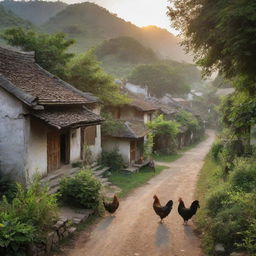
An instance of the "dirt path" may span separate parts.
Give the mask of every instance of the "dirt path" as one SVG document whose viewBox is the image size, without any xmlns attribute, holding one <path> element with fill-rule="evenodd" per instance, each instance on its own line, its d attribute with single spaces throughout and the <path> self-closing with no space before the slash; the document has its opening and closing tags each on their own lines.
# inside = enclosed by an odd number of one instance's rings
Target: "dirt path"
<svg viewBox="0 0 256 256">
<path fill-rule="evenodd" d="M 74 243 L 74 247 L 64 250 L 61 255 L 76 256 L 201 256 L 200 241 L 193 232 L 193 226 L 191 221 L 187 227 L 182 225 L 183 221 L 177 212 L 178 198 L 181 196 L 187 205 L 191 204 L 198 174 L 203 164 L 203 160 L 209 150 L 214 138 L 214 131 L 208 131 L 209 137 L 204 141 L 185 153 L 181 158 L 170 164 L 161 163 L 170 167 L 154 178 L 146 185 L 136 190 L 120 203 L 120 208 L 117 212 L 115 217 L 107 216 L 99 223 L 95 227 L 89 237 L 86 232 L 81 233 Z M 163 224 L 158 223 L 159 219 L 155 214 L 152 208 L 153 197 L 154 193 L 158 195 L 163 205 L 171 198 L 174 202 L 174 206 L 172 211 Z"/>
</svg>

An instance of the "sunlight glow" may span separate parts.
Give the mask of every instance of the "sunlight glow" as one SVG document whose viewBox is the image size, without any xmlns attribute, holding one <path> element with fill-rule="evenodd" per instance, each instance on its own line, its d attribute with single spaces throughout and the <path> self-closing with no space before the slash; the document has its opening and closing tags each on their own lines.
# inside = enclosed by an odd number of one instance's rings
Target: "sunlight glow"
<svg viewBox="0 0 256 256">
<path fill-rule="evenodd" d="M 174 34 L 178 34 L 171 26 L 169 18 L 166 14 L 167 10 L 167 6 L 169 5 L 169 0 L 89 0 L 89 2 L 93 2 L 101 6 L 107 8 L 111 12 L 117 14 L 121 18 L 134 24 L 140 27 L 143 27 L 151 25 L 155 25 L 159 27 L 164 28 L 168 30 Z M 64 0 L 68 3 L 74 3 L 80 0 Z"/>
</svg>

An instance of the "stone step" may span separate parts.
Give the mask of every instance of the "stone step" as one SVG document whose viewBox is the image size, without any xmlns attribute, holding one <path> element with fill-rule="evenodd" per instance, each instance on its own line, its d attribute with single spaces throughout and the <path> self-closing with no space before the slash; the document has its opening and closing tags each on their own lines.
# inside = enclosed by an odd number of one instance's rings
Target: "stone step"
<svg viewBox="0 0 256 256">
<path fill-rule="evenodd" d="M 139 171 L 139 168 L 137 167 L 130 166 L 126 168 L 122 171 L 129 173 L 134 173 Z"/>
<path fill-rule="evenodd" d="M 105 167 L 103 168 L 93 172 L 93 175 L 98 177 L 101 176 L 106 172 L 110 170 L 110 168 L 109 167 Z"/>
<path fill-rule="evenodd" d="M 100 165 L 95 165 L 97 166 L 91 167 L 91 169 L 93 172 L 98 170 L 102 168 Z"/>
</svg>

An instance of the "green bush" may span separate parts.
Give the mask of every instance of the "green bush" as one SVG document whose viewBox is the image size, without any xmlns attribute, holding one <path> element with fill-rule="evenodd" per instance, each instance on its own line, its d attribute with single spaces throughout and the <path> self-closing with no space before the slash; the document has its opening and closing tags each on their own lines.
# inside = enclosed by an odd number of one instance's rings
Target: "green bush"
<svg viewBox="0 0 256 256">
<path fill-rule="evenodd" d="M 17 191 L 17 189 L 16 185 L 11 179 L 8 175 L 6 175 L 0 174 L 0 201 L 4 195 L 5 196 L 6 196 L 8 200 L 12 200 L 14 198 Z"/>
<path fill-rule="evenodd" d="M 256 163 L 247 162 L 244 158 L 244 160 L 241 159 L 241 160 L 237 162 L 231 175 L 230 180 L 231 185 L 236 189 L 241 190 L 245 192 L 251 192 L 256 189 Z"/>
<path fill-rule="evenodd" d="M 49 195 L 49 187 L 41 185 L 39 177 L 36 177 L 27 188 L 20 184 L 17 184 L 17 193 L 11 202 L 8 202 L 7 198 L 4 196 L 0 204 L 0 226 L 0 248 L 7 253 L 3 255 L 26 255 L 21 253 L 23 253 L 28 245 L 33 241 L 39 241 L 43 240 L 47 229 L 51 226 L 57 215 L 57 205 L 56 194 Z"/>
<path fill-rule="evenodd" d="M 229 194 L 227 193 L 227 189 L 225 186 L 221 186 L 212 191 L 210 195 L 207 197 L 206 206 L 207 211 L 210 217 L 214 217 L 220 212 L 224 205 L 225 201 L 227 201 L 229 198 Z"/>
<path fill-rule="evenodd" d="M 255 244 L 256 238 L 256 220 L 252 220 L 254 221 L 250 224 L 248 229 L 240 233 L 243 237 L 242 242 L 237 244 L 238 247 L 244 249 L 246 249 L 250 256 L 251 255 L 256 255 L 256 242 Z"/>
<path fill-rule="evenodd" d="M 26 248 L 28 244 L 33 242 L 36 236 L 36 228 L 32 225 L 27 223 L 23 223 L 17 216 L 13 216 L 12 214 L 4 212 L 1 212 L 0 215 L 0 254 L 2 255 L 17 256 L 26 255 Z"/>
<path fill-rule="evenodd" d="M 61 199 L 66 203 L 73 206 L 82 207 L 89 209 L 95 209 L 99 206 L 100 202 L 100 194 L 101 184 L 92 174 L 90 170 L 83 170 L 78 173 L 72 177 L 67 177 L 62 179 L 60 183 L 60 189 Z"/>
<path fill-rule="evenodd" d="M 217 162 L 221 159 L 219 159 L 219 154 L 222 153 L 224 145 L 223 144 L 221 141 L 216 141 L 213 145 L 211 149 L 211 153 L 212 157 L 216 163 Z"/>
<path fill-rule="evenodd" d="M 99 160 L 99 164 L 110 167 L 111 171 L 121 171 L 125 165 L 122 157 L 117 148 L 116 147 L 113 151 L 109 152 L 102 152 L 101 156 Z"/>
</svg>

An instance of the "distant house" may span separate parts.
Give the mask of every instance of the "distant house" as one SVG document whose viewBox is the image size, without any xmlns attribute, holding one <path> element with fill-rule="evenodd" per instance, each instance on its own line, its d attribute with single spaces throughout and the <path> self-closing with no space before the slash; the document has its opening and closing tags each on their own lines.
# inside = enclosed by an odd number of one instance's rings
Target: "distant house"
<svg viewBox="0 0 256 256">
<path fill-rule="evenodd" d="M 126 89 L 132 93 L 136 94 L 140 94 L 146 96 L 150 95 L 149 94 L 148 87 L 143 87 L 139 85 L 137 85 L 130 83 L 127 82 L 124 87 L 126 88 L 124 89 Z"/>
<path fill-rule="evenodd" d="M 111 106 L 105 107 L 105 111 L 110 112 L 115 119 L 118 120 L 119 128 L 113 131 L 110 131 L 102 135 L 102 146 L 103 150 L 108 152 L 113 150 L 116 148 L 118 149 L 124 160 L 127 164 L 131 165 L 140 161 L 143 154 L 143 150 L 147 135 L 149 131 L 145 125 L 147 122 L 152 120 L 153 113 L 158 109 L 155 105 L 144 100 L 143 98 L 130 93 L 128 94 L 132 102 L 121 106 Z"/>
<path fill-rule="evenodd" d="M 32 176 L 35 172 L 44 176 L 57 170 L 63 166 L 82 159 L 85 144 L 89 146 L 95 157 L 101 153 L 101 136 L 100 125 L 103 120 L 100 116 L 100 108 L 97 99 L 90 94 L 81 92 L 67 83 L 61 80 L 48 72 L 35 63 L 34 54 L 18 52 L 6 49 L 0 47 L 0 101 L 1 105 L 0 112 L 0 172 L 9 173 L 17 178 L 24 179 L 26 175 Z"/>
<path fill-rule="evenodd" d="M 179 112 L 183 110 L 187 111 L 193 114 L 196 119 L 200 122 L 202 122 L 202 121 L 199 115 L 192 110 L 191 108 L 187 107 L 186 103 L 184 105 L 180 103 L 182 102 L 187 102 L 183 99 L 177 100 L 177 98 L 172 98 L 170 94 L 169 96 L 168 93 L 166 96 L 161 99 L 160 99 L 153 97 L 148 97 L 147 100 L 148 101 L 158 106 L 159 108 L 158 112 L 159 114 L 163 114 L 166 120 L 176 120 L 176 117 Z M 196 141 L 194 140 L 198 140 L 197 134 L 192 131 L 189 130 L 187 126 L 183 126 L 179 128 L 179 132 L 177 135 L 176 140 L 177 148 L 180 149 L 185 146 L 186 146 L 190 145 Z M 154 150 L 157 152 L 161 152 L 162 147 L 162 144 L 164 143 L 155 141 Z"/>
</svg>

